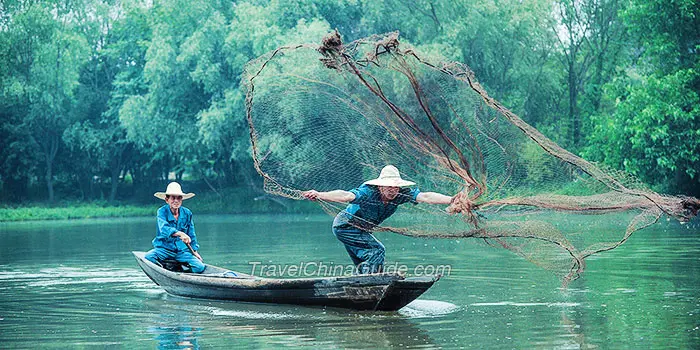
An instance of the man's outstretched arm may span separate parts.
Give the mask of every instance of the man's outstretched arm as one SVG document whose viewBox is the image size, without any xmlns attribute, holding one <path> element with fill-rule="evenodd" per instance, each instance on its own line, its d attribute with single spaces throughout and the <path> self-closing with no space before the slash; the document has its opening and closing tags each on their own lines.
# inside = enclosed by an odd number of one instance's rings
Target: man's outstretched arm
<svg viewBox="0 0 700 350">
<path fill-rule="evenodd" d="M 420 192 L 416 198 L 416 202 L 420 203 L 435 204 L 446 204 L 448 205 L 452 203 L 453 197 L 445 195 L 440 193 L 434 192 Z"/>
<path fill-rule="evenodd" d="M 342 190 L 336 190 L 325 192 L 319 192 L 315 190 L 308 190 L 301 193 L 303 197 L 313 201 L 320 200 L 335 202 L 340 202 L 347 203 L 352 201 L 357 197 L 353 193 L 348 191 Z"/>
</svg>

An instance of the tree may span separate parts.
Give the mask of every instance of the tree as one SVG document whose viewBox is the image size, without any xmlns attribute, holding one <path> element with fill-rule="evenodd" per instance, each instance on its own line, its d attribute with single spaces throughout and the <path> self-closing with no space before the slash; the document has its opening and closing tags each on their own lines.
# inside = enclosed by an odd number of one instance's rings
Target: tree
<svg viewBox="0 0 700 350">
<path fill-rule="evenodd" d="M 697 44 L 700 40 L 700 12 L 694 1 L 669 2 L 657 1 L 632 1 L 629 6 L 621 15 L 632 36 L 629 62 L 623 74 L 605 87 L 602 112 L 594 118 L 595 124 L 586 153 L 590 157 L 614 167 L 624 169 L 665 191 L 687 193 L 698 195 L 700 190 L 700 132 L 700 111 L 698 107 L 700 100 L 700 60 L 697 55 Z"/>
<path fill-rule="evenodd" d="M 610 116 L 596 116 L 596 127 L 591 138 L 592 144 L 586 154 L 593 159 L 598 159 L 617 168 L 621 168 L 649 183 L 657 185 L 663 191 L 677 192 L 700 195 L 700 95 L 693 86 L 700 78 L 700 69 L 689 69 L 659 78 L 653 76 L 645 77 L 637 81 L 622 78 L 608 87 L 608 94 L 617 98 L 613 102 L 615 112 Z"/>
<path fill-rule="evenodd" d="M 174 171 L 179 178 L 188 170 L 186 165 L 196 158 L 198 148 L 197 144 L 196 113 L 209 103 L 210 95 L 204 91 L 202 86 L 192 81 L 186 64 L 178 59 L 179 52 L 188 35 L 203 24 L 208 18 L 206 14 L 209 9 L 204 2 L 174 1 L 155 2 L 153 8 L 149 9 L 148 19 L 152 34 L 145 55 L 145 61 L 141 75 L 134 78 L 138 81 L 142 81 L 146 90 L 145 94 L 137 94 L 125 96 L 118 113 L 120 122 L 126 130 L 127 140 L 134 143 L 140 151 L 150 155 L 150 160 L 142 166 L 155 167 L 160 179 L 167 179 L 169 171 Z"/>
<path fill-rule="evenodd" d="M 610 80 L 619 59 L 622 46 L 623 26 L 617 15 L 622 7 L 618 0 L 602 0 L 590 1 L 566 0 L 557 2 L 557 24 L 551 27 L 558 40 L 560 55 L 557 55 L 566 74 L 565 80 L 568 92 L 568 106 L 567 121 L 562 124 L 564 137 L 563 141 L 575 150 L 582 145 L 586 117 L 597 112 L 600 106 L 600 87 Z M 582 110 L 581 103 L 585 101 L 588 108 Z"/>
<path fill-rule="evenodd" d="M 73 31 L 75 24 L 70 13 L 70 3 L 58 1 L 49 3 L 17 2 L 13 13 L 8 20 L 8 26 L 10 46 L 6 52 L 16 54 L 9 60 L 13 70 L 10 81 L 5 84 L 6 94 L 16 108 L 16 112 L 23 113 L 19 127 L 30 138 L 29 143 L 36 146 L 42 158 L 49 202 L 54 200 L 54 163 L 58 152 L 62 144 L 62 132 L 67 127 L 69 115 L 74 102 L 73 92 L 78 84 L 79 70 L 86 58 L 85 41 Z"/>
</svg>

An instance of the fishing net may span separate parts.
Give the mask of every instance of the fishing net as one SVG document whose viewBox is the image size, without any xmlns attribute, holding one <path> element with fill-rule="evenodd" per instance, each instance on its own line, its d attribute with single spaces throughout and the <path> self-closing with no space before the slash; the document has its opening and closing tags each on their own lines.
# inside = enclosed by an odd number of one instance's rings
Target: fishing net
<svg viewBox="0 0 700 350">
<path fill-rule="evenodd" d="M 418 237 L 474 237 L 514 252 L 538 265 L 555 272 L 566 283 L 579 277 L 585 267 L 584 259 L 590 255 L 617 247 L 628 239 L 632 233 L 657 222 L 663 213 L 684 221 L 696 215 L 700 203 L 695 198 L 663 195 L 653 192 L 627 175 L 602 168 L 566 151 L 490 97 L 478 83 L 468 67 L 436 57 L 429 57 L 399 43 L 397 33 L 372 36 L 345 45 L 335 32 L 324 39 L 321 46 L 305 45 L 281 47 L 248 63 L 242 78 L 248 90 L 246 104 L 255 168 L 264 179 L 266 192 L 294 199 L 302 199 L 301 191 L 312 189 L 323 191 L 353 188 L 377 176 L 384 165 L 393 164 L 400 170 L 403 178 L 416 182 L 421 190 L 456 195 L 448 211 L 441 205 L 404 205 L 391 217 L 373 230 Z M 334 216 L 346 204 L 320 201 L 321 207 Z"/>
</svg>

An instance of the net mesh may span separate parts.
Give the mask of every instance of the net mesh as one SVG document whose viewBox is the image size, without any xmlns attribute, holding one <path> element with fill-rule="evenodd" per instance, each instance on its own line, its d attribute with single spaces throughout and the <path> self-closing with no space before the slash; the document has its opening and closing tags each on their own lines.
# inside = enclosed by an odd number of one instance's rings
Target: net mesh
<svg viewBox="0 0 700 350">
<path fill-rule="evenodd" d="M 305 45 L 281 47 L 248 63 L 242 78 L 248 90 L 246 104 L 255 167 L 265 181 L 265 190 L 269 193 L 302 200 L 301 191 L 311 189 L 322 191 L 353 188 L 370 179 L 376 178 L 383 165 L 392 164 L 399 168 L 403 178 L 416 182 L 421 190 L 455 195 L 449 213 L 439 205 L 404 205 L 390 218 L 374 229 L 417 237 L 473 237 L 512 251 L 560 276 L 565 283 L 577 278 L 585 269 L 585 257 L 620 246 L 634 232 L 656 222 L 664 213 L 685 222 L 698 213 L 698 200 L 691 197 L 661 195 L 650 190 L 626 174 L 605 169 L 568 152 L 487 95 L 467 66 L 437 57 L 429 57 L 399 43 L 397 33 L 372 36 L 344 45 L 337 32 L 325 37 L 321 46 Z M 334 216 L 345 204 L 320 201 L 323 209 Z"/>
</svg>

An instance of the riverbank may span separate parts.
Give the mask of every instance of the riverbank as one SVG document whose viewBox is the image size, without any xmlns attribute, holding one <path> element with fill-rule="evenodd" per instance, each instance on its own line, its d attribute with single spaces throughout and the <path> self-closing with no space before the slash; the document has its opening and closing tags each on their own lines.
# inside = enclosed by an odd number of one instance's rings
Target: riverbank
<svg viewBox="0 0 700 350">
<path fill-rule="evenodd" d="M 153 215 L 154 209 L 145 206 L 123 205 L 113 205 L 103 206 L 95 204 L 86 204 L 73 204 L 65 206 L 53 207 L 34 205 L 11 208 L 0 208 L 0 222 L 26 221 L 37 220 L 52 220 L 75 219 L 94 218 L 117 217 L 129 217 Z"/>
<path fill-rule="evenodd" d="M 52 204 L 40 202 L 29 203 L 13 206 L 0 207 L 0 222 L 9 222 L 43 220 L 54 220 L 123 217 L 154 216 L 156 211 L 164 202 L 154 198 L 152 203 L 144 203 L 122 202 L 110 203 L 102 201 L 85 202 L 81 201 L 64 201 Z M 234 191 L 227 191 L 222 193 L 204 193 L 186 201 L 184 205 L 197 214 L 256 214 L 265 213 L 270 214 L 281 213 L 318 213 L 323 212 L 316 203 L 305 201 L 298 201 L 270 195 L 255 196 Z"/>
</svg>

